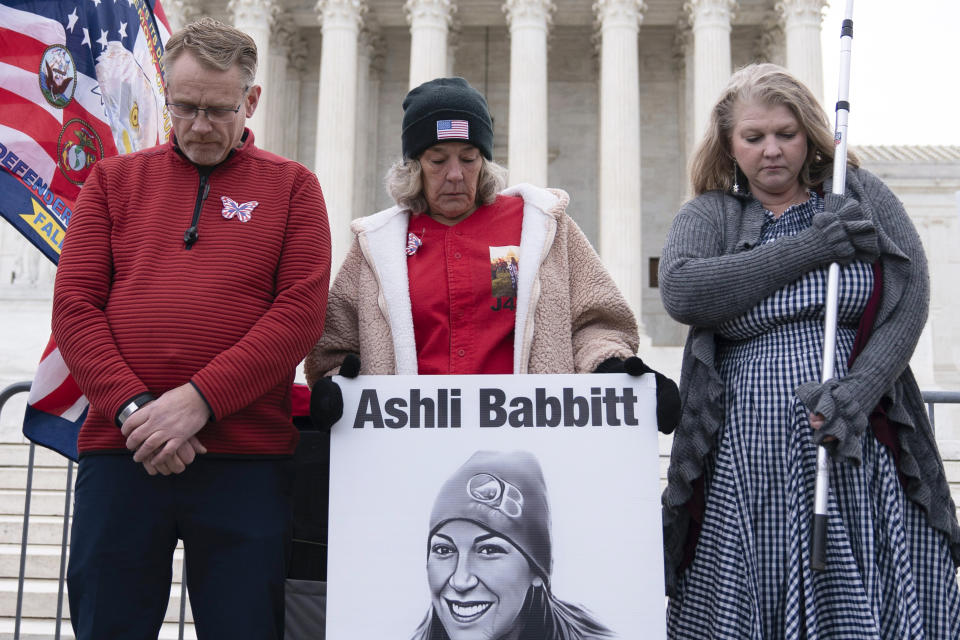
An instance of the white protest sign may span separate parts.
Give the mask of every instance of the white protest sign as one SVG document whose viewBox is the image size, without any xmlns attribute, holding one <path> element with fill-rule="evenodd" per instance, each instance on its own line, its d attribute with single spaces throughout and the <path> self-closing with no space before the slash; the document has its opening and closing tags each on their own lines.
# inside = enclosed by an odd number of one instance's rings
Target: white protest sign
<svg viewBox="0 0 960 640">
<path fill-rule="evenodd" d="M 609 635 L 583 633 L 581 637 L 666 638 L 665 623 L 655 385 L 653 375 L 598 374 L 590 375 L 458 376 L 361 376 L 353 380 L 336 377 L 344 398 L 343 418 L 331 428 L 327 640 L 420 639 L 422 622 L 441 626 L 449 639 L 501 637 L 514 625 L 526 625 L 541 605 L 552 611 L 585 611 L 588 622 L 610 630 Z"/>
</svg>

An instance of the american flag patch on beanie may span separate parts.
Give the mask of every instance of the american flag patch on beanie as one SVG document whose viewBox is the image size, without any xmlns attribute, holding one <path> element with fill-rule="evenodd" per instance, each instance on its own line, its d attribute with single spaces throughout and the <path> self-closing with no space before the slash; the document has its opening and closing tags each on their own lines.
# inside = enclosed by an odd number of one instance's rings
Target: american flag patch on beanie
<svg viewBox="0 0 960 640">
<path fill-rule="evenodd" d="M 464 120 L 438 120 L 436 126 L 437 139 L 469 139 L 469 128 L 468 121 Z"/>
</svg>

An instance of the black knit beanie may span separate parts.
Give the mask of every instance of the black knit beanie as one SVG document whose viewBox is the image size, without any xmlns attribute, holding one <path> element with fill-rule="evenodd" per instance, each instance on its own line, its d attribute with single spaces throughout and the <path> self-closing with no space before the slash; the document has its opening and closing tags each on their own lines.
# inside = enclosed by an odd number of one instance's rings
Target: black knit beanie
<svg viewBox="0 0 960 640">
<path fill-rule="evenodd" d="M 430 80 L 409 91 L 403 102 L 402 149 L 404 159 L 416 159 L 424 151 L 435 144 L 447 141 L 464 141 L 476 146 L 487 160 L 492 160 L 493 125 L 484 96 L 459 76 Z"/>
</svg>

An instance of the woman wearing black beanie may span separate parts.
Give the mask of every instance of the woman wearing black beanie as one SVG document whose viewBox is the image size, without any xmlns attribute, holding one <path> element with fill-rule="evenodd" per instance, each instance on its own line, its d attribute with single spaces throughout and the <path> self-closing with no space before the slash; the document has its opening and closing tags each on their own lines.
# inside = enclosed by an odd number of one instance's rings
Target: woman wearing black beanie
<svg viewBox="0 0 960 640">
<path fill-rule="evenodd" d="M 523 183 L 504 190 L 506 170 L 493 161 L 493 123 L 484 96 L 461 77 L 431 79 L 410 91 L 403 101 L 402 156 L 387 173 L 385 186 L 397 205 L 353 222 L 354 241 L 331 288 L 323 336 L 305 360 L 305 374 L 313 392 L 313 407 L 328 407 L 338 391 L 323 377 L 333 374 L 536 374 L 626 372 L 636 375 L 653 371 L 635 356 L 639 341 L 636 317 L 580 228 L 566 212 L 570 197 L 563 191 Z M 657 373 L 659 427 L 671 431 L 680 408 L 675 383 Z M 312 411 L 319 426 L 328 426 L 338 417 L 336 410 Z M 351 355 L 359 355 L 359 366 L 347 367 L 339 368 Z"/>
</svg>

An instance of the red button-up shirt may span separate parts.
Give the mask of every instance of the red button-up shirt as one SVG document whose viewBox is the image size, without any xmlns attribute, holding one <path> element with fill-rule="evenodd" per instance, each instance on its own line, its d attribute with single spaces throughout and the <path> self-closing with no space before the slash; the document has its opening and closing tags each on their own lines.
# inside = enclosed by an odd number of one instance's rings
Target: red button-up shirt
<svg viewBox="0 0 960 640">
<path fill-rule="evenodd" d="M 409 288 L 418 358 L 418 371 L 422 374 L 478 374 L 513 373 L 513 350 L 520 239 L 521 235 L 523 202 L 519 197 L 499 196 L 493 204 L 480 207 L 466 219 L 453 226 L 443 225 L 424 214 L 411 216 L 407 231 L 420 238 L 420 246 L 408 259 Z"/>
</svg>

